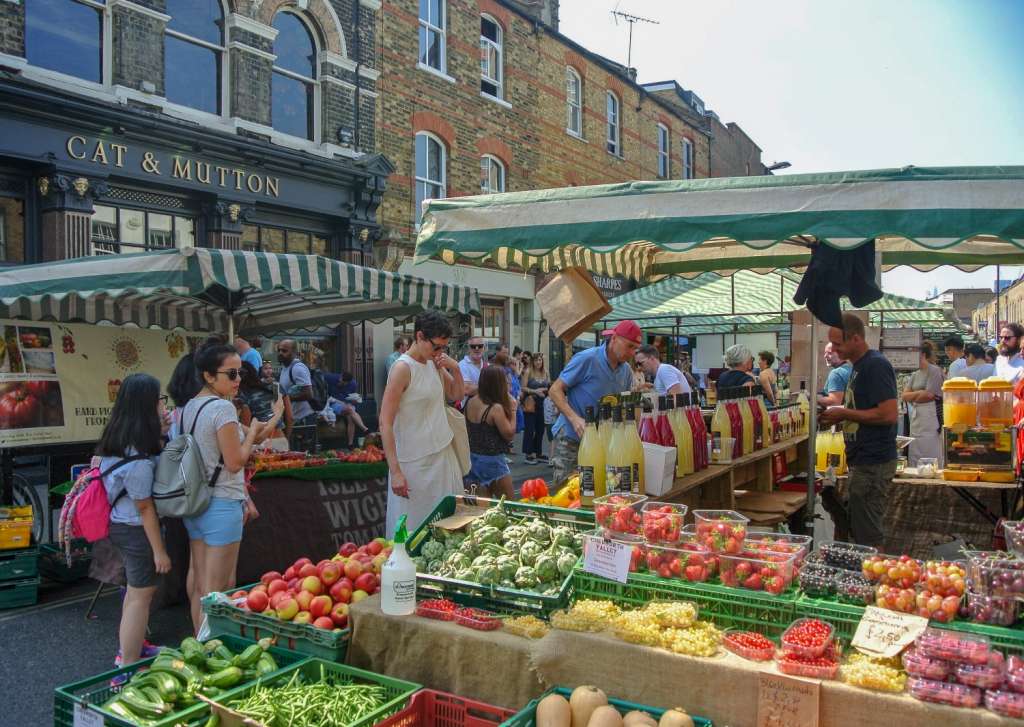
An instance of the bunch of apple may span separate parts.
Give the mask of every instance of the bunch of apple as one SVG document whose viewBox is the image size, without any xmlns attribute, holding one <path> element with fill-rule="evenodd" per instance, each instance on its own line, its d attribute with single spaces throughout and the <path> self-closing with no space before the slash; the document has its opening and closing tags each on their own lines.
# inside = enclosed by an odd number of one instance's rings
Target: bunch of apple
<svg viewBox="0 0 1024 727">
<path fill-rule="evenodd" d="M 392 551 L 392 543 L 382 537 L 363 545 L 347 542 L 340 547 L 337 555 L 314 564 L 309 558 L 300 558 L 283 572 L 271 571 L 263 574 L 259 583 L 249 591 L 236 591 L 230 596 L 239 608 L 299 624 L 307 624 L 326 630 L 343 630 L 349 624 L 349 604 L 358 602 L 377 591 L 380 586 L 380 571 Z"/>
</svg>

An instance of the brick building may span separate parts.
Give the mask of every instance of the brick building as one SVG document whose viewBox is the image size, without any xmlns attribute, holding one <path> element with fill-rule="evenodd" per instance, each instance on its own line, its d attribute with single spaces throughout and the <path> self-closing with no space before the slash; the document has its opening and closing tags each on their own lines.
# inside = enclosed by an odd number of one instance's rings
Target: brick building
<svg viewBox="0 0 1024 727">
<path fill-rule="evenodd" d="M 93 254 L 119 254 L 172 247 L 205 246 L 349 256 L 377 232 L 376 213 L 390 165 L 374 153 L 378 75 L 377 28 L 380 0 L 0 0 L 0 256 L 4 263 L 30 263 Z M 346 351 L 346 366 L 357 356 L 349 330 Z"/>
</svg>

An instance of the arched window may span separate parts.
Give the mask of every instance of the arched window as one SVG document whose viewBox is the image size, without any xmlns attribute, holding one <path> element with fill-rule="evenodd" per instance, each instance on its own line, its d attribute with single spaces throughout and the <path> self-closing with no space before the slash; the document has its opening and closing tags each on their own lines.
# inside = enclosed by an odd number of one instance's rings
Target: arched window
<svg viewBox="0 0 1024 727">
<path fill-rule="evenodd" d="M 170 102 L 215 114 L 221 111 L 221 85 L 224 44 L 224 16 L 220 0 L 167 0 L 166 11 L 171 17 L 166 26 L 164 57 L 165 96 Z"/>
<path fill-rule="evenodd" d="M 316 84 L 316 45 L 309 28 L 299 16 L 291 12 L 281 11 L 274 17 L 273 26 L 278 32 L 274 45 L 275 60 L 272 77 L 272 122 L 273 128 L 284 133 L 309 139 L 314 139 L 314 95 Z"/>
<path fill-rule="evenodd" d="M 573 67 L 566 67 L 566 74 L 567 131 L 579 137 L 583 136 L 582 114 L 583 98 L 581 77 Z"/>
<path fill-rule="evenodd" d="M 417 132 L 415 139 L 416 224 L 419 225 L 422 217 L 422 203 L 428 199 L 443 199 L 446 195 L 446 153 L 444 145 L 437 137 L 426 132 Z"/>
<path fill-rule="evenodd" d="M 481 92 L 496 98 L 503 98 L 503 44 L 502 29 L 495 19 L 483 14 L 481 20 L 480 44 L 481 62 Z"/>
<path fill-rule="evenodd" d="M 661 178 L 669 178 L 670 156 L 670 147 L 669 130 L 665 125 L 658 123 L 657 128 L 658 156 L 658 176 Z"/>
<path fill-rule="evenodd" d="M 490 155 L 485 155 L 481 157 L 481 192 L 485 194 L 494 193 L 502 193 L 506 191 L 506 177 L 504 164 L 498 159 Z"/>
<path fill-rule="evenodd" d="M 609 90 L 606 95 L 607 145 L 607 151 L 612 155 L 621 156 L 620 131 L 620 102 L 616 95 Z"/>
<path fill-rule="evenodd" d="M 103 9 L 105 4 L 103 0 L 33 0 L 24 4 L 25 28 L 24 32 L 26 59 L 31 65 L 59 72 L 97 83 L 102 83 Z"/>
</svg>

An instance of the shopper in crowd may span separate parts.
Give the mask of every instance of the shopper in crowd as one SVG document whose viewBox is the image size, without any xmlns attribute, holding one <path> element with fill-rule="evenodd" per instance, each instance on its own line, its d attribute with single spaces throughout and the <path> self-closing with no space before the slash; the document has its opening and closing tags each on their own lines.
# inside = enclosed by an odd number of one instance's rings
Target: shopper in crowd
<svg viewBox="0 0 1024 727">
<path fill-rule="evenodd" d="M 241 366 L 240 383 L 238 394 L 245 408 L 239 418 L 243 426 L 251 427 L 253 418 L 258 422 L 267 422 L 274 418 L 274 404 L 281 397 L 279 385 L 275 382 L 267 383 L 260 378 L 256 369 L 248 361 L 243 361 Z M 284 418 L 278 418 L 275 430 L 267 433 L 267 444 L 276 451 L 287 451 L 289 444 L 284 432 Z"/>
<path fill-rule="evenodd" d="M 775 356 L 772 352 L 766 351 L 762 351 L 758 353 L 759 363 L 759 367 L 758 382 L 761 386 L 763 395 L 767 403 L 773 406 L 777 404 L 778 398 L 778 393 L 777 376 L 773 368 L 775 361 Z"/>
<path fill-rule="evenodd" d="M 632 377 L 632 385 L 630 390 L 634 392 L 643 392 L 653 389 L 653 384 L 648 379 L 643 367 L 639 361 L 634 360 L 631 371 Z"/>
<path fill-rule="evenodd" d="M 327 385 L 331 408 L 338 420 L 345 422 L 347 438 L 347 445 L 350 450 L 354 446 L 356 435 L 365 436 L 369 431 L 356 407 L 358 391 L 358 384 L 351 372 L 344 372 L 340 374 L 325 372 L 324 374 Z"/>
<path fill-rule="evenodd" d="M 852 363 L 853 369 L 843 406 L 830 408 L 820 414 L 819 421 L 826 426 L 842 424 L 849 470 L 848 489 L 846 506 L 852 539 L 861 545 L 882 546 L 884 538 L 883 520 L 889 487 L 896 471 L 896 425 L 898 414 L 898 398 L 895 372 L 889 361 L 879 352 L 868 347 L 864 322 L 855 315 L 843 313 L 843 328 L 829 328 L 828 338 L 839 357 Z"/>
<path fill-rule="evenodd" d="M 408 516 L 408 526 L 411 532 L 429 515 L 442 497 L 463 492 L 462 475 L 454 449 L 451 445 L 453 434 L 444 408 L 447 401 L 461 401 L 465 395 L 460 365 L 446 354 L 452 330 L 448 319 L 438 311 L 429 310 L 416 317 L 413 343 L 394 365 L 383 395 L 380 416 L 380 432 L 389 470 L 389 487 L 385 532 L 393 533 L 399 517 L 404 514 Z"/>
<path fill-rule="evenodd" d="M 202 621 L 201 600 L 207 593 L 225 591 L 233 582 L 244 524 L 253 511 L 245 489 L 244 469 L 255 445 L 275 433 L 283 412 L 283 402 L 279 399 L 273 404 L 273 416 L 266 422 L 254 421 L 247 429 L 240 424 L 233 401 L 238 395 L 242 365 L 241 358 L 233 347 L 225 345 L 207 345 L 196 351 L 195 364 L 203 384 L 202 390 L 185 406 L 181 420 L 182 431 L 192 432 L 205 465 L 206 474 L 214 484 L 209 506 L 202 514 L 183 519 L 190 538 L 190 554 L 194 571 L 191 604 L 192 619 L 197 633 Z"/>
<path fill-rule="evenodd" d="M 559 415 L 557 408 L 554 404 L 553 399 L 549 396 L 544 400 L 543 413 L 544 424 L 547 435 L 549 454 L 544 460 L 549 464 L 553 464 L 554 448 L 554 439 L 553 426 Z"/>
<path fill-rule="evenodd" d="M 485 344 L 482 338 L 477 335 L 468 340 L 468 351 L 464 358 L 458 363 L 464 384 L 466 399 L 476 394 L 480 373 L 486 365 L 484 359 Z"/>
<path fill-rule="evenodd" d="M 985 349 L 985 358 L 986 362 L 994 365 L 999 355 L 998 350 L 994 347 L 989 347 Z"/>
<path fill-rule="evenodd" d="M 548 458 L 544 451 L 543 443 L 546 427 L 544 421 L 544 408 L 551 382 L 546 370 L 544 356 L 540 353 L 535 353 L 531 358 L 522 376 L 522 409 L 524 418 L 523 453 L 528 464 L 547 463 Z"/>
<path fill-rule="evenodd" d="M 286 429 L 291 448 L 297 451 L 310 451 L 315 444 L 318 413 L 311 407 L 311 402 L 314 398 L 310 368 L 299 358 L 296 342 L 292 339 L 284 339 L 277 346 L 278 360 L 282 367 L 279 378 L 281 391 L 289 397 L 292 411 L 292 424 L 290 430 Z"/>
<path fill-rule="evenodd" d="M 902 397 L 907 404 L 910 411 L 910 425 L 909 434 L 915 439 L 909 444 L 908 463 L 915 468 L 921 458 L 939 458 L 941 446 L 941 423 L 938 412 L 941 405 L 942 387 L 944 379 L 941 369 L 930 361 L 934 350 L 931 342 L 925 341 L 920 348 L 919 367 L 907 381 Z"/>
<path fill-rule="evenodd" d="M 510 394 L 517 402 L 520 401 L 522 393 L 522 385 L 520 376 L 513 366 L 513 362 L 507 354 L 499 352 L 495 357 L 492 365 L 500 368 L 504 370 L 506 376 Z M 525 419 L 521 408 L 517 408 L 515 413 L 516 421 L 516 433 L 524 431 L 525 427 Z"/>
<path fill-rule="evenodd" d="M 385 378 L 389 375 L 391 368 L 401 355 L 405 354 L 409 346 L 409 339 L 404 336 L 400 336 L 395 339 L 393 352 L 387 358 L 385 362 Z"/>
<path fill-rule="evenodd" d="M 602 397 L 630 390 L 632 385 L 632 373 L 630 364 L 643 340 L 641 328 L 634 321 L 621 321 L 614 328 L 604 332 L 606 343 L 573 355 L 549 390 L 549 395 L 560 414 L 552 428 L 555 439 L 552 451 L 555 483 L 561 482 L 577 468 L 579 443 L 585 428 L 586 408 L 598 409 Z"/>
<path fill-rule="evenodd" d="M 174 407 L 170 414 L 171 425 L 167 437 L 171 440 L 180 434 L 180 418 L 184 407 L 202 388 L 195 365 L 193 353 L 188 353 L 181 358 L 175 367 L 166 388 L 167 392 Z"/>
<path fill-rule="evenodd" d="M 243 362 L 248 362 L 257 372 L 262 368 L 263 360 L 259 350 L 252 345 L 257 339 L 250 340 L 236 335 L 234 344 L 240 355 Z"/>
<path fill-rule="evenodd" d="M 268 383 L 273 381 L 277 381 L 277 377 L 274 372 L 273 365 L 269 360 L 264 360 L 263 364 L 259 370 L 261 380 Z"/>
<path fill-rule="evenodd" d="M 636 354 L 636 362 L 646 377 L 653 380 L 653 389 L 658 396 L 673 395 L 683 393 L 689 393 L 691 389 L 682 371 L 676 367 L 660 361 L 660 352 L 654 345 L 644 345 L 639 347 Z"/>
<path fill-rule="evenodd" d="M 967 366 L 960 375 L 970 378 L 979 383 L 984 380 L 995 375 L 995 364 L 986 363 L 985 350 L 979 343 L 971 343 L 966 345 L 965 350 L 965 355 Z"/>
<path fill-rule="evenodd" d="M 679 353 L 680 359 L 680 364 L 679 368 L 686 379 L 692 393 L 697 393 L 702 388 L 697 378 L 692 372 L 692 361 L 688 353 L 684 351 Z"/>
<path fill-rule="evenodd" d="M 716 385 L 718 391 L 746 386 L 752 387 L 756 382 L 752 373 L 753 367 L 753 357 L 749 348 L 743 344 L 737 344 L 726 349 L 723 359 L 728 370 L 722 373 L 718 378 Z"/>
<path fill-rule="evenodd" d="M 954 334 L 948 337 L 944 342 L 944 349 L 946 354 L 950 361 L 947 371 L 948 378 L 964 376 L 964 371 L 968 364 L 964 357 L 965 349 L 965 345 L 962 337 Z"/>
<path fill-rule="evenodd" d="M 519 346 L 515 346 L 509 358 L 510 362 L 509 367 L 517 378 L 521 378 L 522 374 L 524 370 L 522 358 L 523 354 L 523 350 Z"/>
<path fill-rule="evenodd" d="M 837 353 L 832 343 L 827 342 L 824 349 L 824 356 L 825 362 L 831 369 L 827 378 L 824 393 L 818 396 L 818 407 L 826 408 L 832 406 L 840 406 L 843 402 L 852 371 L 852 364 L 842 359 Z"/>
<path fill-rule="evenodd" d="M 1024 341 L 1024 326 L 1017 323 L 1009 323 L 1001 328 L 999 338 L 999 354 L 995 361 L 995 375 L 1013 384 L 1024 375 L 1024 359 L 1021 355 L 1021 346 Z"/>
<path fill-rule="evenodd" d="M 158 576 L 171 570 L 171 562 L 161 534 L 161 528 L 152 497 L 155 458 L 160 452 L 170 421 L 164 406 L 167 396 L 160 396 L 160 382 L 149 374 L 131 374 L 122 382 L 108 420 L 97 446 L 98 465 L 111 507 L 108 539 L 122 554 L 127 583 L 119 630 L 119 650 L 115 664 L 131 664 L 143 657 L 155 653 L 156 648 L 145 642 L 151 602 L 157 588 Z"/>
<path fill-rule="evenodd" d="M 491 497 L 514 498 L 514 492 L 510 468 L 505 455 L 516 434 L 516 413 L 519 409 L 518 399 L 511 394 L 508 385 L 509 380 L 504 371 L 496 365 L 481 371 L 478 394 L 468 401 L 465 413 L 471 453 L 472 469 L 463 481 L 485 488 Z"/>
</svg>

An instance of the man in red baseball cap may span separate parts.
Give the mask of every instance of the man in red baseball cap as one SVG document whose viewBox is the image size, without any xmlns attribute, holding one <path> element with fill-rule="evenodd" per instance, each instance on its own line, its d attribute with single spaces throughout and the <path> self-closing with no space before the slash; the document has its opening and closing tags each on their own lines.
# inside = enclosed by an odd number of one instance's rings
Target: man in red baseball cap
<svg viewBox="0 0 1024 727">
<path fill-rule="evenodd" d="M 642 331 L 634 321 L 620 321 L 614 328 L 604 331 L 605 343 L 574 355 L 549 390 L 549 396 L 561 414 L 553 425 L 554 442 L 552 457 L 555 484 L 559 483 L 576 469 L 579 445 L 585 426 L 586 408 L 597 410 L 603 397 L 630 391 L 632 387 L 632 373 L 630 363 L 643 341 Z"/>
</svg>

